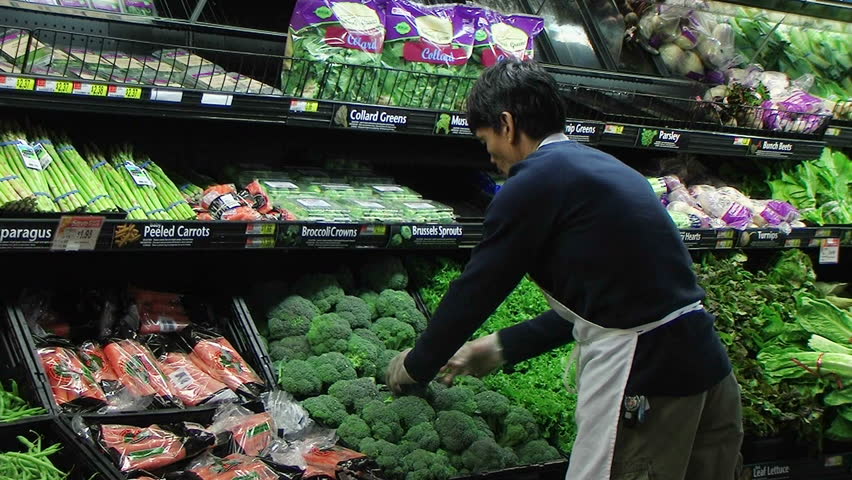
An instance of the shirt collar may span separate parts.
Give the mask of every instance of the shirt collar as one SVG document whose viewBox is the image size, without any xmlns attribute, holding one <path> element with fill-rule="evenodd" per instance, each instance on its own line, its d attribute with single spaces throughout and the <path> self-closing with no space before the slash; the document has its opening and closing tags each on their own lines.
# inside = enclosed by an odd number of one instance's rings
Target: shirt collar
<svg viewBox="0 0 852 480">
<path fill-rule="evenodd" d="M 538 146 L 537 150 L 547 145 L 560 142 L 569 141 L 569 138 L 565 134 L 561 132 L 556 133 L 552 134 L 545 138 Z"/>
</svg>

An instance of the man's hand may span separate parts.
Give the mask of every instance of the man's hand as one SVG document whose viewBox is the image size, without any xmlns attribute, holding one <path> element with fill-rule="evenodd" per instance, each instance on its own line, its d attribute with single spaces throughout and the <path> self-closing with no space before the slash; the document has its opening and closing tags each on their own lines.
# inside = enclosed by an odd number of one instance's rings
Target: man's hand
<svg viewBox="0 0 852 480">
<path fill-rule="evenodd" d="M 465 343 L 448 362 L 442 370 L 443 376 L 441 381 L 451 386 L 455 377 L 461 375 L 468 375 L 476 377 L 482 377 L 491 373 L 505 363 L 498 335 L 494 333 Z"/>
<path fill-rule="evenodd" d="M 410 348 L 402 352 L 392 359 L 388 366 L 386 376 L 387 385 L 394 394 L 402 394 L 406 385 L 414 385 L 418 383 L 415 380 L 411 378 L 406 369 L 404 363 L 407 356 L 411 349 Z"/>
</svg>

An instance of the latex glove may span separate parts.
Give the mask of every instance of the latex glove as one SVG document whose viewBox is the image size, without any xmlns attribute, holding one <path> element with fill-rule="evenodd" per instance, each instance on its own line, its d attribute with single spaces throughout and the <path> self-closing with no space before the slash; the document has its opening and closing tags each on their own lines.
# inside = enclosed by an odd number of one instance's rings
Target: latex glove
<svg viewBox="0 0 852 480">
<path fill-rule="evenodd" d="M 395 356 L 388 365 L 386 376 L 387 385 L 394 394 L 400 394 L 404 392 L 407 386 L 418 384 L 415 380 L 411 378 L 406 369 L 404 363 L 407 356 L 411 349 L 409 348 Z"/>
<path fill-rule="evenodd" d="M 441 380 L 449 385 L 453 383 L 455 377 L 461 375 L 468 375 L 476 377 L 483 377 L 493 372 L 505 363 L 498 335 L 494 333 L 465 343 L 447 363 L 442 370 L 443 376 Z"/>
</svg>

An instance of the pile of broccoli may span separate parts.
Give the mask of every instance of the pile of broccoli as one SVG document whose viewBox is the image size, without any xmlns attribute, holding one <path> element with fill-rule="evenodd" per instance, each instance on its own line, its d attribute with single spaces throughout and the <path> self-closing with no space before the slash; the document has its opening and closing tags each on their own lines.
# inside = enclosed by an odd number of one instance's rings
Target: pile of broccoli
<svg viewBox="0 0 852 480">
<path fill-rule="evenodd" d="M 331 274 L 309 274 L 299 279 L 285 297 L 268 312 L 267 322 L 259 330 L 265 333 L 268 352 L 277 371 L 279 385 L 297 398 L 315 421 L 337 431 L 341 444 L 372 457 L 390 480 L 442 480 L 457 476 L 561 459 L 560 453 L 542 438 L 534 416 L 499 393 L 488 389 L 482 381 L 468 377 L 459 378 L 452 388 L 433 382 L 422 396 L 393 397 L 383 384 L 386 366 L 400 351 L 413 346 L 416 338 L 427 326 L 427 320 L 405 289 L 408 285 L 408 275 L 402 263 L 396 257 L 384 256 L 362 266 L 356 275 L 344 267 Z"/>
</svg>

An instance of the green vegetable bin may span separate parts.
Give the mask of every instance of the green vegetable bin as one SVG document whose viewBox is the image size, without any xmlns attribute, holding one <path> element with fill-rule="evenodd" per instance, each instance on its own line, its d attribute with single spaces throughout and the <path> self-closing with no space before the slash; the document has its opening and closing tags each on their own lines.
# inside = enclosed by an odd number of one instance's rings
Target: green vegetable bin
<svg viewBox="0 0 852 480">
<path fill-rule="evenodd" d="M 14 316 L 15 312 L 12 308 L 3 307 L 0 317 L 0 371 L 4 372 L 0 381 L 7 392 L 12 388 L 12 380 L 16 384 L 21 398 L 27 401 L 30 406 L 45 409 L 43 414 L 28 417 L 6 422 L 0 421 L 0 432 L 4 431 L 9 428 L 39 420 L 45 420 L 50 417 L 52 400 L 50 391 L 46 387 L 46 382 L 37 379 L 32 372 L 36 371 L 32 356 L 25 349 L 20 341 L 19 327 Z"/>
</svg>

